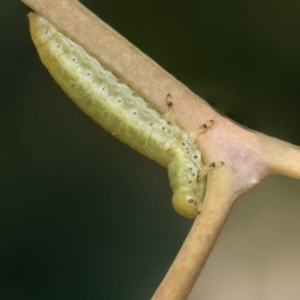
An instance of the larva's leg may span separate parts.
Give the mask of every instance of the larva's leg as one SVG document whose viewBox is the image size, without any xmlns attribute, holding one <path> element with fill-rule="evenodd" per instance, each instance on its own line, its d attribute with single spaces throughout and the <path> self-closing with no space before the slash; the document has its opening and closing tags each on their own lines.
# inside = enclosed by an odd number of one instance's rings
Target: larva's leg
<svg viewBox="0 0 300 300">
<path fill-rule="evenodd" d="M 208 172 L 212 171 L 221 167 L 225 165 L 226 164 L 222 161 L 217 161 L 219 162 L 214 162 L 204 166 L 201 168 L 199 176 L 199 180 L 200 180 L 207 175 Z"/>
<path fill-rule="evenodd" d="M 200 215 L 202 210 L 203 204 L 203 202 L 201 202 L 198 204 L 197 211 L 197 215 Z"/>
<path fill-rule="evenodd" d="M 173 102 L 171 100 L 172 97 L 170 93 L 168 93 L 166 97 L 166 103 L 168 107 L 169 110 L 171 110 L 173 106 Z"/>
<path fill-rule="evenodd" d="M 176 123 L 175 122 L 175 121 L 172 110 L 173 110 L 173 102 L 171 100 L 172 97 L 170 93 L 168 93 L 165 100 L 166 100 L 166 104 L 168 108 L 167 113 L 164 114 L 165 119 L 172 124 Z"/>
<path fill-rule="evenodd" d="M 214 162 L 210 164 L 206 165 L 202 168 L 201 169 L 198 179 L 200 181 L 204 179 L 204 178 L 207 174 L 209 172 L 219 168 L 225 165 L 225 163 L 221 161 L 217 161 L 219 162 Z M 203 202 L 201 202 L 198 204 L 197 211 L 198 216 L 201 213 Z"/>
<path fill-rule="evenodd" d="M 168 108 L 168 110 L 166 114 L 164 115 L 166 119 L 170 122 L 174 124 L 175 122 L 172 111 L 174 105 L 172 101 L 172 97 L 170 92 L 166 96 L 166 104 Z M 195 131 L 190 134 L 191 139 L 194 144 L 197 135 L 203 133 L 208 129 L 214 124 L 214 120 L 209 120 L 203 124 Z"/>
<path fill-rule="evenodd" d="M 192 142 L 194 143 L 196 138 L 198 134 L 201 134 L 205 132 L 214 124 L 214 120 L 209 120 L 203 124 L 195 131 L 193 131 L 190 135 Z"/>
</svg>

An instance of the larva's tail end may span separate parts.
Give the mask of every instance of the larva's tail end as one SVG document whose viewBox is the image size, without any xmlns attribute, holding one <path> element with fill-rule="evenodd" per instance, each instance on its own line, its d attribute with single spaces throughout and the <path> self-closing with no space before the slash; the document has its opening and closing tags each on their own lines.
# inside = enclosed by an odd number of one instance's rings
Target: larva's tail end
<svg viewBox="0 0 300 300">
<path fill-rule="evenodd" d="M 172 204 L 174 209 L 181 215 L 185 217 L 190 219 L 195 218 L 198 214 L 198 206 L 199 204 L 193 191 L 180 191 L 174 193 L 172 199 Z"/>
<path fill-rule="evenodd" d="M 31 36 L 34 42 L 39 31 L 40 32 L 47 24 L 47 23 L 46 19 L 35 13 L 32 12 L 28 14 L 29 23 L 30 31 Z"/>
<path fill-rule="evenodd" d="M 33 41 L 34 43 L 36 39 L 36 35 L 39 29 L 39 16 L 35 13 L 29 13 L 28 16 L 29 21 L 29 25 L 31 37 Z"/>
<path fill-rule="evenodd" d="M 40 21 L 41 17 L 37 14 L 33 12 L 30 12 L 27 16 L 29 20 L 30 26 L 30 31 L 32 31 L 33 30 L 34 32 L 34 29 Z"/>
</svg>

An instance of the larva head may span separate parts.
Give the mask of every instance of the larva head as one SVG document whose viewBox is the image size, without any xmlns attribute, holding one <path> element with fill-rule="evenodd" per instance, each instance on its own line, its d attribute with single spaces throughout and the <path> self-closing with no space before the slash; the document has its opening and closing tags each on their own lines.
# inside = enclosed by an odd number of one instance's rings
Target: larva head
<svg viewBox="0 0 300 300">
<path fill-rule="evenodd" d="M 196 196 L 193 191 L 189 190 L 190 191 L 179 191 L 174 193 L 172 199 L 172 204 L 175 210 L 180 214 L 185 217 L 190 218 L 194 218 L 197 216 L 198 212 L 199 202 L 196 197 Z"/>
</svg>

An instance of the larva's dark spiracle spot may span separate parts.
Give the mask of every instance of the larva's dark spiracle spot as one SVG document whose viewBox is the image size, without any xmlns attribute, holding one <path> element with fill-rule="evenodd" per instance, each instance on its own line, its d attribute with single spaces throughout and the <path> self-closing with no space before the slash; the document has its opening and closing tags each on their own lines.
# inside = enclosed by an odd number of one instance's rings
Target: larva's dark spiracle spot
<svg viewBox="0 0 300 300">
<path fill-rule="evenodd" d="M 204 168 L 202 167 L 201 154 L 192 142 L 188 134 L 171 121 L 167 117 L 160 114 L 154 109 L 141 97 L 112 73 L 104 68 L 96 59 L 87 54 L 84 49 L 56 30 L 56 28 L 45 19 L 36 14 L 29 14 L 31 35 L 43 63 L 56 81 L 75 103 L 87 114 L 105 129 L 122 141 L 146 156 L 167 167 L 171 187 L 173 192 L 172 203 L 176 211 L 185 217 L 194 218 L 197 214 L 202 203 L 206 184 Z M 166 105 L 171 109 L 173 104 L 169 93 Z"/>
</svg>

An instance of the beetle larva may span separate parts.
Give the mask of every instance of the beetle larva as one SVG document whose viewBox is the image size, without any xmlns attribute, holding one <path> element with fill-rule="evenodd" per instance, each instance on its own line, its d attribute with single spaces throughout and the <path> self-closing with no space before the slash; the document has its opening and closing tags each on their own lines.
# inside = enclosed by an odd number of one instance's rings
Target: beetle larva
<svg viewBox="0 0 300 300">
<path fill-rule="evenodd" d="M 188 134 L 181 129 L 175 124 L 171 124 L 167 119 L 153 108 L 147 102 L 112 73 L 104 68 L 96 59 L 87 54 L 85 50 L 60 32 L 43 17 L 33 13 L 29 15 L 31 36 L 40 56 L 41 60 L 55 80 L 74 102 L 87 114 L 105 129 L 122 141 L 149 158 L 154 160 L 160 164 L 167 167 L 171 187 L 173 192 L 172 203 L 176 211 L 185 217 L 194 218 L 200 210 L 204 195 L 206 183 L 205 175 L 208 167 L 203 167 L 200 153 L 191 140 Z"/>
</svg>

